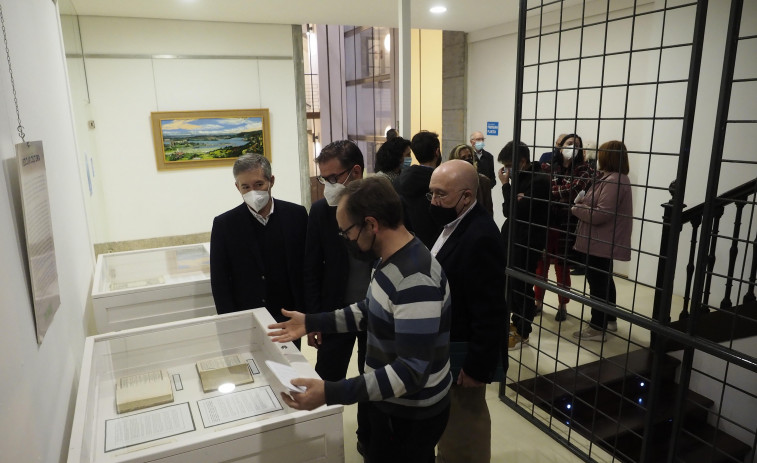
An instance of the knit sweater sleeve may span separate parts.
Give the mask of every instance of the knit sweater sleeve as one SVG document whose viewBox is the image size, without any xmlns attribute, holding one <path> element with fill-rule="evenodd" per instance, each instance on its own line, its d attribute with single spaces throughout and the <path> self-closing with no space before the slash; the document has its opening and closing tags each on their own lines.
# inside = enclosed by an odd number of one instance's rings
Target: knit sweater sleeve
<svg viewBox="0 0 757 463">
<path fill-rule="evenodd" d="M 383 325 L 372 332 L 369 341 L 379 351 L 376 355 L 382 357 L 387 361 L 385 365 L 359 376 L 325 384 L 326 404 L 350 404 L 360 401 L 378 401 L 416 394 L 424 388 L 433 372 L 435 343 L 439 335 L 442 308 L 445 302 L 444 291 L 426 275 L 418 273 L 402 278 L 395 287 L 388 275 L 377 272 L 373 282 L 368 303 L 381 306 L 370 309 L 372 313 L 379 313 L 376 325 Z"/>
</svg>

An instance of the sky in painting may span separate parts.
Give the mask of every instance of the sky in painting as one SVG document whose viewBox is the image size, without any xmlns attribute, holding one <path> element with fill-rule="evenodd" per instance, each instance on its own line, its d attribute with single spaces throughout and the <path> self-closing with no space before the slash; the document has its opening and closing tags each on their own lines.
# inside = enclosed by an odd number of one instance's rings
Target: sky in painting
<svg viewBox="0 0 757 463">
<path fill-rule="evenodd" d="M 242 132 L 262 130 L 262 118 L 258 117 L 250 117 L 248 118 L 210 118 L 188 119 L 170 119 L 161 121 L 161 126 L 164 136 L 173 137 L 193 136 L 202 135 L 230 135 Z"/>
</svg>

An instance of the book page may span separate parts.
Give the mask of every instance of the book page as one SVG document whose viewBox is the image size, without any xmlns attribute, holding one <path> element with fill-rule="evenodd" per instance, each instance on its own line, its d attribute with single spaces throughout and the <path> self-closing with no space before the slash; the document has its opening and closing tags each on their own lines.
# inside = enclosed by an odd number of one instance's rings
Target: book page
<svg viewBox="0 0 757 463">
<path fill-rule="evenodd" d="M 119 378 L 116 384 L 116 402 L 118 414 L 130 411 L 166 403 L 173 401 L 173 393 L 169 376 L 166 370 L 156 370 Z"/>
<path fill-rule="evenodd" d="M 188 402 L 164 407 L 116 419 L 106 420 L 105 427 L 105 452 L 107 452 L 193 431 L 195 427 Z"/>
<path fill-rule="evenodd" d="M 229 355 L 227 356 L 219 357 L 203 360 L 197 362 L 197 368 L 199 372 L 202 372 L 220 369 L 223 368 L 228 368 L 239 365 L 243 363 L 238 355 Z"/>
<path fill-rule="evenodd" d="M 197 404 L 200 412 L 204 427 L 209 427 L 244 419 L 283 409 L 270 385 L 257 388 L 249 389 L 198 401 Z"/>
</svg>

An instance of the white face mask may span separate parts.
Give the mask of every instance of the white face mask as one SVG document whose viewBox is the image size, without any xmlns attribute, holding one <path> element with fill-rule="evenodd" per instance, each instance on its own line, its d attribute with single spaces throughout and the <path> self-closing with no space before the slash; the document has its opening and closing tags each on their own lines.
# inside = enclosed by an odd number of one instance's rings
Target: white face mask
<svg viewBox="0 0 757 463">
<path fill-rule="evenodd" d="M 269 191 L 265 190 L 261 191 L 251 190 L 243 195 L 243 198 L 246 204 L 255 211 L 258 212 L 264 208 L 268 203 L 270 199 L 270 195 Z"/>
<path fill-rule="evenodd" d="M 572 145 L 567 145 L 563 147 L 561 151 L 563 156 L 565 160 L 569 160 L 572 159 L 575 154 L 575 147 Z"/>
<path fill-rule="evenodd" d="M 476 142 L 474 146 L 477 151 L 481 151 L 485 146 L 485 143 L 481 141 L 480 142 Z"/>
<path fill-rule="evenodd" d="M 332 183 L 326 183 L 324 186 L 324 196 L 329 206 L 334 207 L 338 205 L 338 200 L 340 196 L 340 192 L 345 188 L 345 185 L 340 183 L 330 184 Z"/>
</svg>

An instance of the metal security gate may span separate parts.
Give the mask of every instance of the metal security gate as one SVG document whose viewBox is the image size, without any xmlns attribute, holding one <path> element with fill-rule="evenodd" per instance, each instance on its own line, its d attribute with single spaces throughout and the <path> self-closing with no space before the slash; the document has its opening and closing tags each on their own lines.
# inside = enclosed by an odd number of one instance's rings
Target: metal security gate
<svg viewBox="0 0 757 463">
<path fill-rule="evenodd" d="M 514 139 L 526 143 L 534 158 L 554 150 L 560 134 L 580 134 L 588 159 L 604 141 L 621 140 L 628 148 L 633 209 L 630 263 L 615 266 L 616 303 L 590 297 L 588 282 L 575 271 L 570 285 L 549 275 L 545 278 L 511 260 L 508 264 L 509 284 L 516 279 L 547 290 L 542 311 L 535 316 L 529 343 L 510 351 L 508 378 L 499 392 L 502 400 L 587 461 L 754 462 L 757 422 L 757 309 L 754 296 L 757 260 L 757 0 L 709 3 L 705 1 L 640 0 L 558 1 L 522 0 L 519 23 Z M 588 326 L 591 307 L 617 317 L 617 331 L 605 331 L 606 343 L 572 336 Z M 558 261 L 579 270 L 585 266 L 567 244 L 544 253 L 545 262 Z M 567 298 L 567 321 L 556 322 L 557 295 Z M 527 221 L 509 220 L 510 237 L 518 226 L 535 226 Z M 517 203 L 518 180 L 513 181 L 511 204 Z M 727 17 L 729 22 L 707 24 L 709 18 Z M 548 210 L 553 211 L 560 201 L 551 197 Z M 531 244 L 508 243 L 512 257 L 514 248 Z M 525 293 L 527 303 L 534 303 L 531 290 Z M 699 115 L 716 114 L 713 122 Z M 516 319 L 523 312 L 511 307 Z M 553 165 L 545 171 L 556 177 Z M 712 38 L 725 36 L 725 43 Z"/>
</svg>

